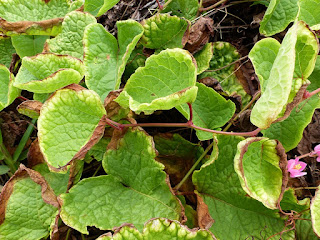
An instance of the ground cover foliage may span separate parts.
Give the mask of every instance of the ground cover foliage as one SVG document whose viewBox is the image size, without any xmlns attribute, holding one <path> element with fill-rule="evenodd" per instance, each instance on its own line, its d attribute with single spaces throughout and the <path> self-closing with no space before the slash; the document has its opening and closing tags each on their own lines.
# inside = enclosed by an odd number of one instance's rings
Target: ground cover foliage
<svg viewBox="0 0 320 240">
<path fill-rule="evenodd" d="M 319 33 L 320 27 L 320 0 L 269 0 L 261 1 L 169 0 L 165 1 L 91 0 L 0 0 L 0 184 L 0 239 L 178 239 L 285 239 L 318 239 L 320 235 L 320 192 L 319 187 L 320 137 L 319 133 L 320 83 Z"/>
</svg>

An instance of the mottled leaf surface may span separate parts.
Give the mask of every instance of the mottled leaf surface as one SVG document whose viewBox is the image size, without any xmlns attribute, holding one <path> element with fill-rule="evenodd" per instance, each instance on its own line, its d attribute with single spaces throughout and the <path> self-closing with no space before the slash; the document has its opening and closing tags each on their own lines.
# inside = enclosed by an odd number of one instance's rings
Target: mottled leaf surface
<svg viewBox="0 0 320 240">
<path fill-rule="evenodd" d="M 237 69 L 237 64 L 232 64 L 241 57 L 234 46 L 227 42 L 219 42 L 221 41 L 212 43 L 213 51 L 213 55 L 210 61 L 210 66 L 208 70 L 204 72 L 199 75 L 199 79 L 207 77 L 211 77 L 218 80 L 221 86 L 226 93 L 230 95 L 237 94 L 241 96 L 242 100 L 242 106 L 248 103 L 251 97 L 247 94 L 237 77 L 235 73 Z"/>
<path fill-rule="evenodd" d="M 88 178 L 81 181 L 71 189 L 68 194 L 63 194 L 61 198 L 63 202 L 61 214 L 62 219 L 65 223 L 83 233 L 87 233 L 87 226 L 94 226 L 100 229 L 108 230 L 125 223 L 133 223 L 139 230 L 143 230 L 143 224 L 151 218 L 158 217 L 166 217 L 172 219 L 179 220 L 181 213 L 181 207 L 179 202 L 171 192 L 166 182 L 166 174 L 163 170 L 163 165 L 154 160 L 156 153 L 153 143 L 152 138 L 142 131 L 138 129 L 136 130 L 128 130 L 124 136 L 114 135 L 112 141 L 109 145 L 109 149 L 104 157 L 103 166 L 108 175 Z"/>
<path fill-rule="evenodd" d="M 33 35 L 16 35 L 18 36 L 13 36 L 11 37 L 13 46 L 16 50 L 17 54 L 22 58 L 26 56 L 34 56 L 39 53 L 43 51 L 45 41 L 49 38 L 49 36 Z"/>
<path fill-rule="evenodd" d="M 98 95 L 93 91 L 85 89 L 80 89 L 76 90 L 67 88 L 65 89 L 59 90 L 48 100 L 43 105 L 38 122 L 38 135 L 40 148 L 48 164 L 55 168 L 58 168 L 64 166 L 70 162 L 73 158 L 88 142 L 93 135 L 94 131 L 98 126 L 102 116 L 106 113 Z"/>
<path fill-rule="evenodd" d="M 145 225 L 142 234 L 137 230 L 131 226 L 125 226 L 117 230 L 117 232 L 112 235 L 102 236 L 96 240 L 118 240 L 122 239 L 131 240 L 144 240 L 142 239 L 149 240 L 184 240 L 188 239 L 193 240 L 212 240 L 213 238 L 210 232 L 206 230 L 198 230 L 194 229 L 190 230 L 185 226 L 176 221 L 172 221 L 168 219 L 160 218 L 161 219 L 156 219 L 148 221 Z"/>
<path fill-rule="evenodd" d="M 119 0 L 85 0 L 84 9 L 84 11 L 88 12 L 97 17 L 98 17 L 105 13 L 106 12 L 119 2 Z"/>
<path fill-rule="evenodd" d="M 13 86 L 14 76 L 9 70 L 6 66 L 0 64 L 0 111 L 4 108 L 11 104 L 15 99 L 17 97 L 20 95 L 21 90 Z"/>
<path fill-rule="evenodd" d="M 86 26 L 92 23 L 96 23 L 96 19 L 92 15 L 88 13 L 84 13 L 77 11 L 73 11 L 65 16 L 64 20 L 62 24 L 62 30 L 60 34 L 54 38 L 47 41 L 48 46 L 47 47 L 49 51 L 53 53 L 60 54 L 69 55 L 83 60 L 83 41 L 84 31 Z"/>
<path fill-rule="evenodd" d="M 48 236 L 54 221 L 55 217 L 58 212 L 57 208 L 45 202 L 43 198 L 42 191 L 50 191 L 49 189 L 45 190 L 46 187 L 36 183 L 30 176 L 22 174 L 20 168 L 16 173 L 5 185 L 0 196 L 1 214 L 1 218 L 5 220 L 0 225 L 0 239 L 12 240 L 31 239 L 36 240 L 44 238 Z M 41 176 L 34 176 L 37 180 L 44 181 Z"/>
<path fill-rule="evenodd" d="M 297 16 L 299 11 L 298 0 L 271 0 L 263 19 L 260 24 L 260 33 L 265 34 L 263 35 L 269 36 L 273 35 L 282 31 L 287 27 L 289 23 L 293 21 Z"/>
<path fill-rule="evenodd" d="M 196 80 L 196 68 L 189 53 L 187 51 L 179 49 L 167 49 L 156 55 L 153 55 L 147 59 L 145 66 L 138 69 L 136 71 L 130 78 L 119 96 L 115 101 L 119 103 L 123 107 L 128 107 L 137 113 L 144 112 L 147 114 L 151 114 L 156 110 L 167 110 L 187 102 L 192 102 L 196 99 L 197 87 L 195 86 Z"/>
<path fill-rule="evenodd" d="M 68 56 L 63 55 L 47 54 L 40 54 L 33 57 L 27 57 L 23 58 L 21 67 L 15 79 L 14 86 L 26 90 L 37 93 L 50 93 L 60 88 L 68 85 L 74 83 L 79 83 L 84 75 L 84 70 L 83 63 L 79 59 Z"/>
<path fill-rule="evenodd" d="M 147 48 L 156 49 L 160 49 L 160 50 L 168 48 L 182 48 L 185 44 L 183 37 L 189 26 L 189 24 L 187 20 L 180 18 L 176 16 L 171 16 L 168 14 L 158 14 L 148 19 L 143 21 L 142 24 L 144 28 L 144 34 L 141 39 L 141 43 Z"/>
<path fill-rule="evenodd" d="M 164 12 L 171 12 L 171 15 L 176 15 L 176 16 L 185 18 L 189 20 L 193 20 L 197 15 L 199 7 L 199 4 L 197 0 L 172 0 L 166 7 L 163 11 Z M 168 0 L 165 1 L 168 2 Z"/>
<path fill-rule="evenodd" d="M 135 21 L 131 20 L 117 21 L 118 35 L 118 42 L 113 35 L 106 31 L 101 24 L 91 24 L 86 28 L 84 36 L 84 61 L 86 72 L 86 83 L 89 89 L 96 91 L 100 96 L 103 101 L 110 91 L 118 89 L 121 82 L 121 78 L 130 55 L 143 33 L 143 29 L 141 25 Z"/>
<path fill-rule="evenodd" d="M 283 230 L 285 222 L 280 217 L 277 211 L 266 208 L 262 203 L 251 198 L 243 191 L 237 175 L 234 169 L 233 163 L 234 157 L 236 153 L 237 145 L 243 138 L 239 137 L 218 135 L 218 144 L 219 154 L 217 159 L 212 163 L 204 165 L 199 171 L 195 171 L 193 175 L 193 180 L 197 190 L 201 195 L 208 206 L 210 215 L 215 221 L 210 230 L 218 239 L 243 239 L 249 237 L 261 238 L 261 232 L 263 232 L 263 236 L 267 238 Z M 281 236 L 284 239 L 294 239 L 294 233 L 290 231 Z M 278 239 L 276 235 L 273 239 Z"/>
<path fill-rule="evenodd" d="M 71 1 L 69 0 L 53 0 L 49 1 L 37 0 L 24 1 L 18 0 L 9 0 L 5 1 L 0 1 L 0 17 L 7 21 L 5 21 L 0 24 L 0 29 L 8 35 L 15 35 L 21 33 L 26 33 L 32 35 L 55 35 L 60 32 L 61 24 L 63 18 L 67 13 L 72 11 L 78 8 L 82 5 L 82 0 Z M 23 24 L 20 22 L 24 22 Z"/>
<path fill-rule="evenodd" d="M 0 64 L 2 64 L 9 68 L 11 63 L 12 57 L 12 55 L 16 52 L 13 46 L 12 45 L 11 39 L 8 37 L 4 38 L 0 37 Z"/>
<path fill-rule="evenodd" d="M 193 123 L 197 126 L 210 129 L 216 129 L 226 124 L 230 119 L 233 115 L 235 111 L 235 104 L 231 100 L 227 100 L 218 93 L 213 89 L 208 87 L 201 83 L 195 83 L 198 88 L 198 93 L 196 99 L 192 104 L 193 114 Z M 211 139 L 212 139 L 214 134 L 203 131 L 197 130 L 197 136 L 201 141 Z M 176 108 L 188 119 L 190 118 L 189 109 L 187 103 Z"/>
<path fill-rule="evenodd" d="M 278 143 L 274 140 L 270 140 L 266 138 L 249 138 L 238 143 L 238 149 L 234 161 L 234 168 L 239 177 L 240 182 L 244 191 L 248 193 L 253 198 L 261 202 L 267 207 L 271 209 L 277 209 L 277 205 L 282 189 L 282 181 L 283 183 L 282 172 L 279 165 L 281 159 L 276 148 Z"/>
</svg>

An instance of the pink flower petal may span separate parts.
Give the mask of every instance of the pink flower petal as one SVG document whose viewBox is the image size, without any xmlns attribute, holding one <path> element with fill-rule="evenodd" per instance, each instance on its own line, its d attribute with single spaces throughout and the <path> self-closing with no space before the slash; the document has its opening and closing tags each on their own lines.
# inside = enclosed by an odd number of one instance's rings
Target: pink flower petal
<svg viewBox="0 0 320 240">
<path fill-rule="evenodd" d="M 290 173 L 290 177 L 292 178 L 299 177 L 303 176 L 307 174 L 307 172 L 301 172 L 297 173 Z"/>
<path fill-rule="evenodd" d="M 288 170 L 292 169 L 296 164 L 296 161 L 292 159 L 288 161 L 288 165 L 287 166 Z"/>
<path fill-rule="evenodd" d="M 302 171 L 306 168 L 307 164 L 305 162 L 299 161 L 299 163 L 301 167 L 302 168 L 298 171 Z"/>
<path fill-rule="evenodd" d="M 317 160 L 316 158 L 317 162 L 320 162 L 320 156 L 318 158 L 317 156 Z"/>
<path fill-rule="evenodd" d="M 316 147 L 315 145 L 314 151 L 317 152 L 317 155 L 319 151 L 320 153 L 320 145 L 319 143 Z"/>
</svg>

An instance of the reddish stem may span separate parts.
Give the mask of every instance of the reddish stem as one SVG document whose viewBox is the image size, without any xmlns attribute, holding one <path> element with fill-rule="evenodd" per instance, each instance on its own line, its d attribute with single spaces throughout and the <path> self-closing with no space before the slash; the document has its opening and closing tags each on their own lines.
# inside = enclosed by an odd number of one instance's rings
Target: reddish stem
<svg viewBox="0 0 320 240">
<path fill-rule="evenodd" d="M 192 123 L 191 124 L 187 122 L 188 123 L 147 123 L 127 124 L 120 124 L 116 127 L 124 128 L 131 127 L 138 127 L 136 126 L 145 127 L 183 127 L 192 128 L 200 130 L 217 134 L 227 135 L 242 136 L 256 136 L 261 130 L 262 129 L 258 128 L 256 130 L 249 132 L 228 132 L 213 130 L 200 127 L 196 126 Z"/>
<path fill-rule="evenodd" d="M 160 10 L 163 10 L 163 6 L 160 4 L 159 0 L 156 0 L 157 3 Z"/>
<path fill-rule="evenodd" d="M 189 108 L 190 115 L 189 119 L 187 123 L 188 124 L 191 126 L 193 125 L 193 113 L 192 104 L 191 103 L 187 103 Z"/>
<path fill-rule="evenodd" d="M 320 92 L 320 88 L 317 89 L 311 92 L 306 91 L 304 95 L 305 100 L 307 98 L 313 97 L 311 96 L 315 95 Z"/>
<path fill-rule="evenodd" d="M 17 98 L 23 100 L 21 101 L 25 101 L 30 100 L 22 96 L 20 96 Z"/>
</svg>

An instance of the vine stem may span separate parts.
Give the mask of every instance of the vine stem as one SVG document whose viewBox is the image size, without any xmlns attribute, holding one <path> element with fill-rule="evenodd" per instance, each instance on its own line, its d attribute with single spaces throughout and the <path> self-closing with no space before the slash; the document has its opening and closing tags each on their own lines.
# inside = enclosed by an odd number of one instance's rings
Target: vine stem
<svg viewBox="0 0 320 240">
<path fill-rule="evenodd" d="M 210 10 L 216 8 L 218 6 L 223 4 L 227 2 L 229 0 L 222 0 L 218 1 L 218 2 L 214 4 L 209 7 L 205 8 L 199 8 L 199 11 L 202 12 Z"/>
<path fill-rule="evenodd" d="M 176 191 L 180 190 L 179 189 L 184 183 L 192 173 L 200 162 L 207 154 L 212 147 L 213 147 L 214 143 L 214 140 L 206 149 L 193 165 L 189 170 L 185 176 L 183 178 L 173 189 Z"/>
</svg>

